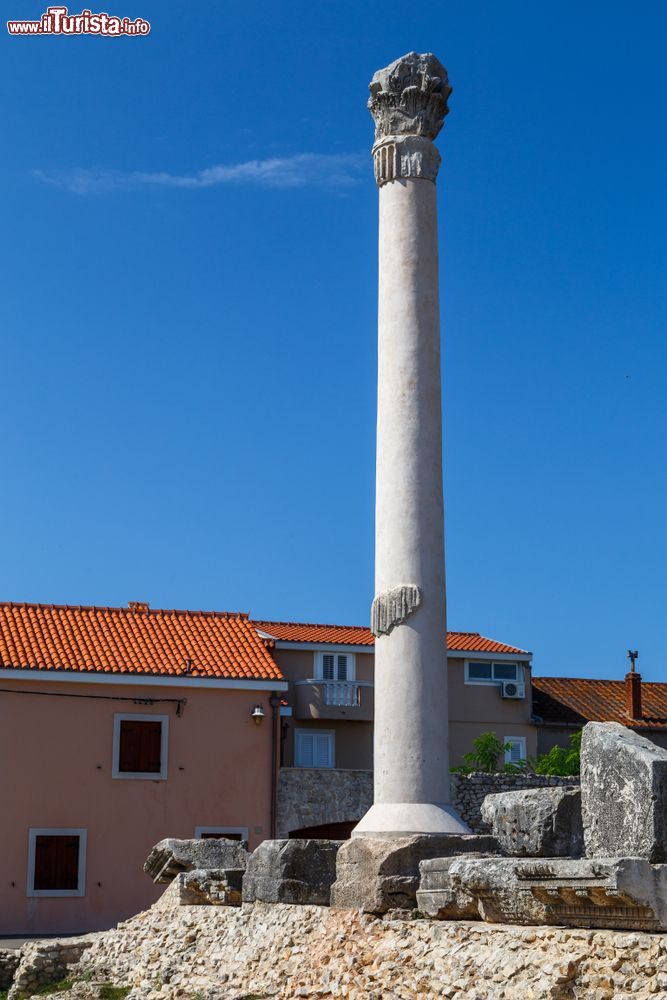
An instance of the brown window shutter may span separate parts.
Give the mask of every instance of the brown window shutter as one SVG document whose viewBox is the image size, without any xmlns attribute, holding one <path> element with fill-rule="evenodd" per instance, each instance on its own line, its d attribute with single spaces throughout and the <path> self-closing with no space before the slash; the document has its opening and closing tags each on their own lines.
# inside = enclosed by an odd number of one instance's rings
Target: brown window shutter
<svg viewBox="0 0 667 1000">
<path fill-rule="evenodd" d="M 213 833 L 209 832 L 207 833 L 202 833 L 200 839 L 223 839 L 242 842 L 242 835 L 239 833 Z"/>
<path fill-rule="evenodd" d="M 161 758 L 162 724 L 158 721 L 154 722 L 142 720 L 121 720 L 120 727 L 119 756 L 118 771 L 128 773 L 161 773 Z"/>
<path fill-rule="evenodd" d="M 35 840 L 35 863 L 34 890 L 78 890 L 79 837 L 75 835 L 38 835 Z"/>
</svg>

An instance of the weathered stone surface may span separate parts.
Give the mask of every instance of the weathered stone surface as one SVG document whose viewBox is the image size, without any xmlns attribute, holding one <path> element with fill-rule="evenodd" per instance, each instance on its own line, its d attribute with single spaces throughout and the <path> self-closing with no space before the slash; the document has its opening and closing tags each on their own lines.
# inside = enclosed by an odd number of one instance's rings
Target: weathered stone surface
<svg viewBox="0 0 667 1000">
<path fill-rule="evenodd" d="M 434 919 L 481 919 L 477 899 L 460 886 L 455 891 L 452 886 L 449 872 L 452 864 L 459 858 L 451 857 L 428 859 L 419 863 L 420 881 L 416 896 L 418 910 L 423 914 Z M 466 854 L 466 859 L 489 857 L 489 855 L 481 853 Z"/>
<path fill-rule="evenodd" d="M 257 900 L 270 903 L 281 903 L 329 905 L 331 886 L 336 877 L 336 856 L 341 845 L 340 841 L 310 839 L 306 840 L 265 840 L 251 856 L 243 880 L 243 902 L 253 902 Z"/>
<path fill-rule="evenodd" d="M 4 949 L 0 949 L 0 990 L 7 990 L 11 984 L 20 960 L 20 952 L 18 948 Z"/>
<path fill-rule="evenodd" d="M 240 906 L 242 901 L 242 882 L 245 869 L 195 869 L 188 872 L 181 872 L 175 878 L 173 884 L 180 905 L 217 905 Z"/>
<path fill-rule="evenodd" d="M 525 861 L 504 858 L 478 859 L 459 858 L 452 861 L 448 873 L 452 894 L 465 893 L 477 901 L 480 915 L 486 921 L 495 923 L 546 924 L 586 927 L 650 930 L 667 930 L 667 865 L 653 865 L 640 858 L 590 859 L 560 859 Z"/>
<path fill-rule="evenodd" d="M 473 772 L 468 774 L 455 773 L 451 775 L 452 802 L 461 816 L 475 833 L 491 833 L 490 828 L 481 818 L 481 807 L 487 795 L 532 788 L 555 787 L 575 787 L 579 785 L 579 778 L 546 775 L 526 774 Z"/>
<path fill-rule="evenodd" d="M 280 768 L 278 789 L 277 838 L 283 839 L 300 828 L 327 824 L 360 820 L 373 803 L 373 772 L 369 770 L 315 769 L 307 768 Z M 452 805 L 474 833 L 491 833 L 481 817 L 481 805 L 488 794 L 538 787 L 570 787 L 578 785 L 578 779 L 544 775 L 476 772 L 471 774 L 451 774 Z"/>
<path fill-rule="evenodd" d="M 452 89 L 449 83 L 447 71 L 433 54 L 410 52 L 375 73 L 369 86 L 371 94 L 367 105 L 375 121 L 375 136 L 376 142 L 388 136 L 423 136 L 431 140 L 436 137 L 448 112 L 447 101 Z"/>
<path fill-rule="evenodd" d="M 529 927 L 431 920 L 383 921 L 352 911 L 313 906 L 276 906 L 258 903 L 237 908 L 165 906 L 171 888 L 153 908 L 98 936 L 74 973 L 101 983 L 132 987 L 128 1000 L 217 1000 L 255 996 L 275 997 L 284 1000 L 301 997 L 357 1000 L 413 1000 L 439 997 L 460 1000 L 664 1000 L 667 989 L 667 935 L 543 926 Z M 61 999 L 70 1000 L 73 990 Z"/>
<path fill-rule="evenodd" d="M 371 630 L 375 636 L 390 634 L 393 628 L 407 619 L 420 605 L 422 600 L 420 588 L 413 584 L 406 584 L 377 595 L 373 601 L 371 611 Z"/>
<path fill-rule="evenodd" d="M 331 906 L 360 909 L 368 913 L 380 914 L 395 909 L 414 909 L 417 904 L 416 895 L 420 879 L 419 864 L 425 860 L 482 851 L 492 852 L 498 849 L 494 837 L 473 835 L 417 835 L 387 839 L 375 837 L 355 837 L 344 843 L 338 855 L 336 881 L 332 887 Z"/>
<path fill-rule="evenodd" d="M 223 839 L 180 839 L 168 838 L 158 843 L 151 851 L 144 865 L 144 871 L 157 883 L 168 883 L 180 872 L 198 869 L 245 869 L 250 855 L 241 842 Z"/>
<path fill-rule="evenodd" d="M 81 958 L 86 949 L 93 944 L 93 935 L 76 938 L 27 941 L 21 948 L 19 962 L 15 970 L 12 985 L 8 994 L 8 1000 L 23 1000 L 41 991 L 47 986 L 63 979 Z"/>
<path fill-rule="evenodd" d="M 580 789 L 573 787 L 522 790 L 488 795 L 482 805 L 482 820 L 491 827 L 492 834 L 497 838 L 501 849 L 506 855 L 529 857 L 580 857 L 583 852 L 583 833 Z"/>
<path fill-rule="evenodd" d="M 633 856 L 656 862 L 667 862 L 667 751 L 618 723 L 589 723 L 584 727 L 581 751 L 582 810 L 586 855 L 592 857 Z"/>
<path fill-rule="evenodd" d="M 277 839 L 285 839 L 293 832 L 305 827 L 347 822 L 358 822 L 373 803 L 373 772 L 368 770 L 351 770 L 323 768 L 281 768 L 278 782 Z"/>
</svg>

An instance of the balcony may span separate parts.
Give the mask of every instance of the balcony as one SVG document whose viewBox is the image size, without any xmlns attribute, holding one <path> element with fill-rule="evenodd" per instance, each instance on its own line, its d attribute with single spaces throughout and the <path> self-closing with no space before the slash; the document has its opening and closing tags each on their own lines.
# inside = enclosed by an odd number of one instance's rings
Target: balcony
<svg viewBox="0 0 667 1000">
<path fill-rule="evenodd" d="M 317 679 L 295 681 L 295 697 L 294 714 L 296 719 L 305 720 L 309 719 L 332 720 L 372 721 L 374 709 L 374 694 L 372 681 L 337 681 Z"/>
</svg>

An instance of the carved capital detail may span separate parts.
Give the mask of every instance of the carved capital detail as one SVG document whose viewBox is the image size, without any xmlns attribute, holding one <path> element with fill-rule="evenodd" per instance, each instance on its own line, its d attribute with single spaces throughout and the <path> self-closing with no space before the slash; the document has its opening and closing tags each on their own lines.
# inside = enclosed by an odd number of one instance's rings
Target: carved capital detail
<svg viewBox="0 0 667 1000">
<path fill-rule="evenodd" d="M 420 178 L 435 182 L 441 160 L 440 153 L 429 139 L 418 136 L 387 136 L 374 145 L 373 150 L 375 177 L 378 186 L 399 178 Z"/>
<path fill-rule="evenodd" d="M 371 610 L 371 630 L 375 636 L 388 635 L 394 627 L 406 620 L 422 603 L 422 596 L 420 588 L 413 584 L 405 584 L 378 595 L 374 599 Z"/>
<path fill-rule="evenodd" d="M 410 52 L 374 74 L 369 87 L 371 94 L 368 105 L 375 122 L 375 136 L 376 144 L 388 136 L 422 136 L 431 140 L 436 137 L 448 112 L 447 101 L 452 89 L 449 83 L 446 70 L 432 53 L 421 54 Z"/>
</svg>

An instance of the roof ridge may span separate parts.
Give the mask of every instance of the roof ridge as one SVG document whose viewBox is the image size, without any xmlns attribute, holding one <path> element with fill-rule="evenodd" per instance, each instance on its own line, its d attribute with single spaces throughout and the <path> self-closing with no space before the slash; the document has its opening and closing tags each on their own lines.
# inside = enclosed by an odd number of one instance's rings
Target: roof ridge
<svg viewBox="0 0 667 1000">
<path fill-rule="evenodd" d="M 0 601 L 0 608 L 17 608 L 64 611 L 84 611 L 117 612 L 128 614 L 192 615 L 218 617 L 230 619 L 241 619 L 250 621 L 249 612 L 231 611 L 214 611 L 181 609 L 155 608 L 149 607 L 145 608 L 113 606 L 57 604 L 50 603 L 28 602 Z"/>
<path fill-rule="evenodd" d="M 257 619 L 253 618 L 249 620 L 254 624 L 275 625 L 283 625 L 299 627 L 322 628 L 335 628 L 345 630 L 356 629 L 370 631 L 370 625 L 354 625 L 334 624 L 307 622 L 284 621 L 273 619 Z"/>
</svg>

